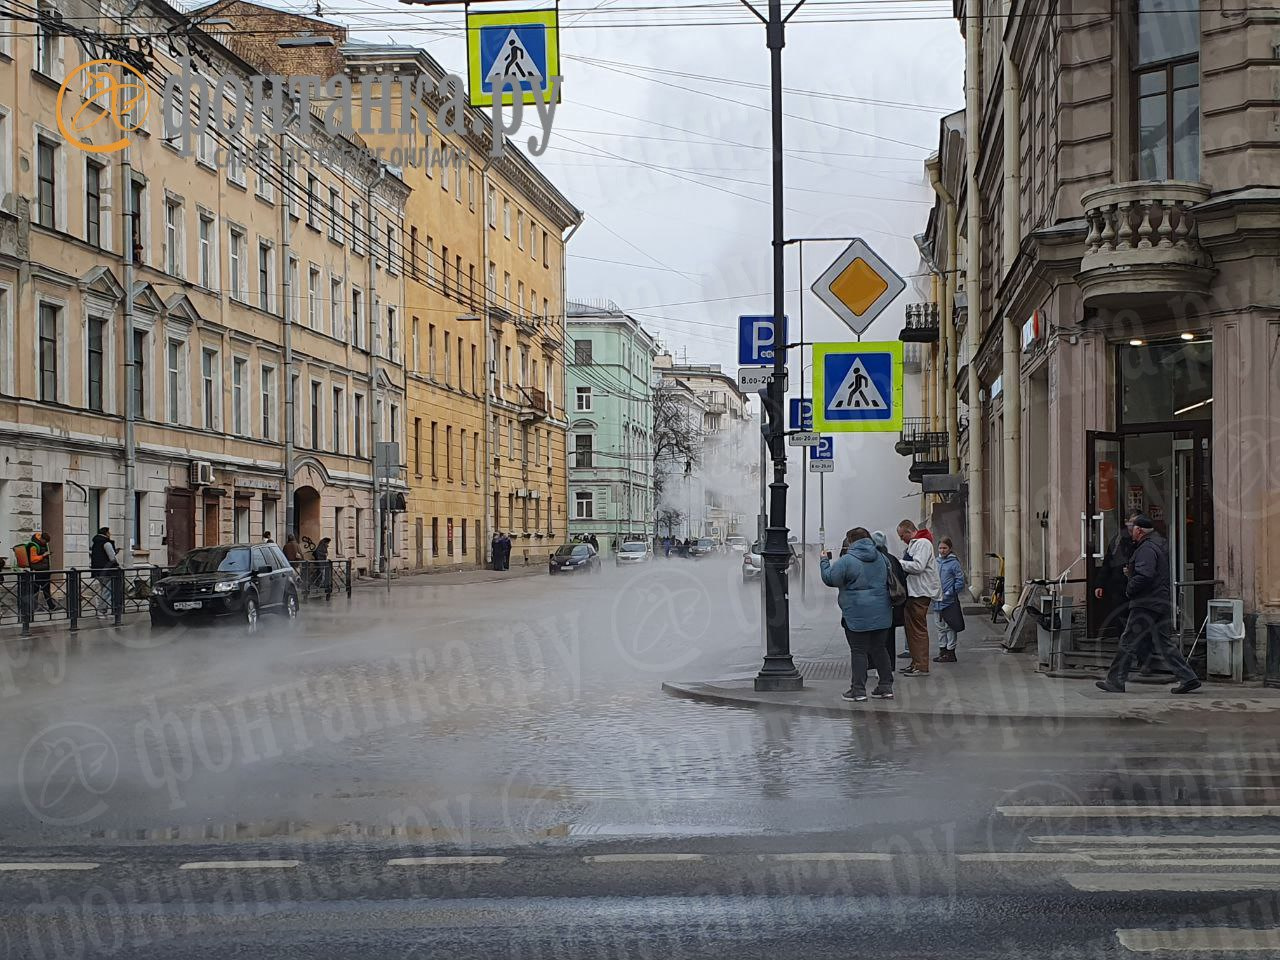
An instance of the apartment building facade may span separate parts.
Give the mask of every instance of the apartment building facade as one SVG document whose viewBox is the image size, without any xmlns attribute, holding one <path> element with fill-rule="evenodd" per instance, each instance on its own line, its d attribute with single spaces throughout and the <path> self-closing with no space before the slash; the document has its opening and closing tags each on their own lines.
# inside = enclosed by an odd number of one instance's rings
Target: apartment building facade
<svg viewBox="0 0 1280 960">
<path fill-rule="evenodd" d="M 399 231 L 409 190 L 394 173 L 353 149 L 338 154 L 348 159 L 302 172 L 285 160 L 285 139 L 312 150 L 336 146 L 315 117 L 306 116 L 273 144 L 202 128 L 184 141 L 157 96 L 165 77 L 180 69 L 177 57 L 198 52 L 211 73 L 238 77 L 247 90 L 254 68 L 224 43 L 163 3 L 145 3 L 122 26 L 119 12 L 93 2 L 60 3 L 0 46 L 0 149 L 4 150 L 0 245 L 0 438 L 11 453 L 0 466 L 0 535 L 8 547 L 41 528 L 52 536 L 55 566 L 85 565 L 92 531 L 109 524 L 134 563 L 172 564 L 193 546 L 297 535 L 334 540 L 331 555 L 352 557 L 358 570 L 376 565 L 373 441 L 403 432 L 403 370 L 382 353 L 377 332 L 385 307 L 405 300 L 399 271 L 373 251 L 366 218 L 373 213 Z M 95 152 L 63 136 L 57 105 L 59 89 L 68 79 L 64 118 L 81 108 L 84 90 L 68 80 L 81 65 L 129 34 L 173 36 L 140 61 L 152 96 L 141 126 L 118 152 Z M 76 29 L 59 29 L 55 12 Z"/>
<path fill-rule="evenodd" d="M 508 140 L 500 157 L 493 157 L 490 119 L 482 110 L 465 110 L 465 135 L 439 129 L 439 98 L 426 96 L 427 116 L 400 98 L 424 80 L 433 92 L 447 73 L 428 53 L 410 46 L 352 42 L 342 26 L 238 1 L 218 13 L 245 28 L 241 46 L 254 61 L 286 74 L 317 72 L 317 62 L 349 79 L 356 100 L 375 120 L 361 137 L 371 148 L 412 158 L 397 173 L 410 188 L 404 231 L 393 237 L 405 287 L 396 357 L 403 359 L 407 394 L 405 467 L 408 561 L 416 569 L 473 567 L 486 564 L 491 537 L 498 529 L 513 535 L 517 564 L 541 542 L 562 539 L 567 527 L 564 282 L 566 237 L 581 221 L 582 215 Z M 327 39 L 314 56 L 277 47 L 277 32 Z M 384 96 L 394 122 L 382 133 Z M 410 110 L 412 130 L 402 133 L 401 119 Z"/>
<path fill-rule="evenodd" d="M 568 309 L 568 328 L 571 353 L 567 369 L 567 396 L 573 445 L 569 460 L 570 536 L 595 534 L 604 552 L 629 538 L 649 539 L 654 531 L 653 450 L 653 362 L 658 352 L 658 342 L 640 323 L 613 304 L 600 306 L 570 302 Z"/>
<path fill-rule="evenodd" d="M 1094 596 L 1105 552 L 1131 511 L 1146 512 L 1169 541 L 1179 629 L 1194 634 L 1212 597 L 1242 599 L 1251 647 L 1261 651 L 1269 626 L 1280 622 L 1280 520 L 1271 479 L 1279 456 L 1280 282 L 1274 237 L 1280 225 L 1280 140 L 1275 127 L 1274 48 L 1280 18 L 1272 11 L 1137 1 L 1127 4 L 957 3 L 967 46 L 966 109 L 942 121 L 938 152 L 928 165 L 938 198 L 923 242 L 939 280 L 940 351 L 929 365 L 940 402 L 931 411 L 949 431 L 947 465 L 963 482 L 970 567 L 981 569 L 986 552 L 1002 554 L 1010 581 L 1068 571 L 1091 638 L 1115 635 L 1115 608 Z"/>
</svg>

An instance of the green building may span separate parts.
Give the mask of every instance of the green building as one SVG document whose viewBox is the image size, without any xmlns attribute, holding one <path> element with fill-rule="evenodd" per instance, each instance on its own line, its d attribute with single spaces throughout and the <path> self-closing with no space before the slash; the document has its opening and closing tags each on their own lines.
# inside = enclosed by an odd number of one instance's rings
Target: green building
<svg viewBox="0 0 1280 960">
<path fill-rule="evenodd" d="M 659 348 L 655 339 L 634 319 L 613 304 L 597 305 L 569 302 L 567 310 L 569 349 L 566 380 L 566 402 L 569 422 L 568 463 L 569 536 L 595 534 L 604 553 L 610 551 L 614 540 L 652 538 L 654 521 L 652 431 L 653 362 Z"/>
</svg>

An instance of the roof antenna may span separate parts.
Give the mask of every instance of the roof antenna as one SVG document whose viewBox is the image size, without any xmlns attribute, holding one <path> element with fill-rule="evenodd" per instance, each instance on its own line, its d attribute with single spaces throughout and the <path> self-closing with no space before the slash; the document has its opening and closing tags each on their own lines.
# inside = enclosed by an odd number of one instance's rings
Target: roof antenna
<svg viewBox="0 0 1280 960">
<path fill-rule="evenodd" d="M 321 5 L 320 0 L 316 0 L 314 12 L 314 16 L 317 18 L 323 18 L 323 13 Z"/>
</svg>

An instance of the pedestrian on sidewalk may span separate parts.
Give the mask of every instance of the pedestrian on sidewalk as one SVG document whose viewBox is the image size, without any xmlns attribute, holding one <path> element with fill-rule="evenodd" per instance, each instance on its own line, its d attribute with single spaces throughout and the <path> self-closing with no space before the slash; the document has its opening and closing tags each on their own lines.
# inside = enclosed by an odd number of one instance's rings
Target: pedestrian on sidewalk
<svg viewBox="0 0 1280 960">
<path fill-rule="evenodd" d="M 498 569 L 504 571 L 509 570 L 512 542 L 510 536 L 504 532 L 500 532 L 497 545 L 499 562 Z"/>
<path fill-rule="evenodd" d="M 34 597 L 43 594 L 47 611 L 55 611 L 58 606 L 51 594 L 51 545 L 48 536 L 43 532 L 35 532 L 26 545 L 28 564 L 34 575 Z"/>
<path fill-rule="evenodd" d="M 117 551 L 108 526 L 103 526 L 97 531 L 91 543 L 90 558 L 91 579 L 95 581 L 96 595 L 95 612 L 98 619 L 105 619 L 114 613 L 114 570 L 119 567 Z"/>
<path fill-rule="evenodd" d="M 1106 679 L 1097 681 L 1096 686 L 1109 693 L 1123 693 L 1131 666 L 1153 653 L 1160 655 L 1180 682 L 1170 690 L 1175 694 L 1187 694 L 1199 688 L 1202 683 L 1171 639 L 1172 600 L 1167 540 L 1155 531 L 1153 521 L 1141 513 L 1133 519 L 1132 536 L 1135 546 L 1130 562 L 1130 576 L 1126 592 L 1129 610 L 1119 649 L 1108 671 Z"/>
<path fill-rule="evenodd" d="M 956 650 L 958 633 L 966 629 L 961 607 L 960 592 L 965 588 L 965 579 L 959 559 L 955 554 L 951 537 L 942 537 L 938 544 L 940 588 L 939 598 L 933 604 L 939 635 L 940 652 L 933 662 L 940 663 L 957 663 Z"/>
<path fill-rule="evenodd" d="M 1126 592 L 1128 581 L 1128 567 L 1136 546 L 1132 535 L 1133 523 L 1138 513 L 1130 514 L 1107 548 L 1103 563 L 1098 572 L 1097 585 L 1094 590 L 1094 597 L 1101 601 L 1102 621 L 1103 634 L 1119 633 L 1127 616 Z"/>
<path fill-rule="evenodd" d="M 294 534 L 291 533 L 287 535 L 286 542 L 282 549 L 286 558 L 295 568 L 302 559 L 302 553 Z"/>
<path fill-rule="evenodd" d="M 846 533 L 842 555 L 833 562 L 831 552 L 825 552 L 820 561 L 820 573 L 824 583 L 839 590 L 838 601 L 842 616 L 842 624 L 850 650 L 852 672 L 851 687 L 841 698 L 847 701 L 862 702 L 867 700 L 866 686 L 869 664 L 875 667 L 879 678 L 871 696 L 881 699 L 893 699 L 892 663 L 885 640 L 885 632 L 891 629 L 893 616 L 888 581 L 891 571 L 888 561 L 880 554 L 866 528 L 856 527 Z"/>
<path fill-rule="evenodd" d="M 932 536 L 928 529 L 918 529 L 912 521 L 905 519 L 897 526 L 897 533 L 906 548 L 900 562 L 907 577 L 907 599 L 904 614 L 905 630 L 912 663 L 900 673 L 904 676 L 911 677 L 929 674 L 929 640 L 927 619 L 930 606 L 940 593 L 940 580 Z"/>
<path fill-rule="evenodd" d="M 876 531 L 871 535 L 877 549 L 890 565 L 892 575 L 900 586 L 899 595 L 904 598 L 902 602 L 893 603 L 893 625 L 886 633 L 886 642 L 891 661 L 897 650 L 896 636 L 898 627 L 904 627 L 905 619 L 906 575 L 898 558 L 888 551 L 886 535 L 881 531 Z M 910 659 L 909 651 L 897 655 L 903 659 Z"/>
</svg>

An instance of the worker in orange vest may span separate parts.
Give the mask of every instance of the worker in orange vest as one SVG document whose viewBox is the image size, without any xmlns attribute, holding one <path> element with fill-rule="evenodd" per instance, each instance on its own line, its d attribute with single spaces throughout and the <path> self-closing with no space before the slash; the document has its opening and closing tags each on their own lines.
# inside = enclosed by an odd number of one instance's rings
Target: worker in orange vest
<svg viewBox="0 0 1280 960">
<path fill-rule="evenodd" d="M 47 609 L 51 611 L 57 609 L 57 604 L 51 595 L 51 549 L 49 539 L 44 532 L 35 532 L 25 546 L 28 558 L 28 567 L 33 571 L 36 595 L 43 593 Z"/>
</svg>

